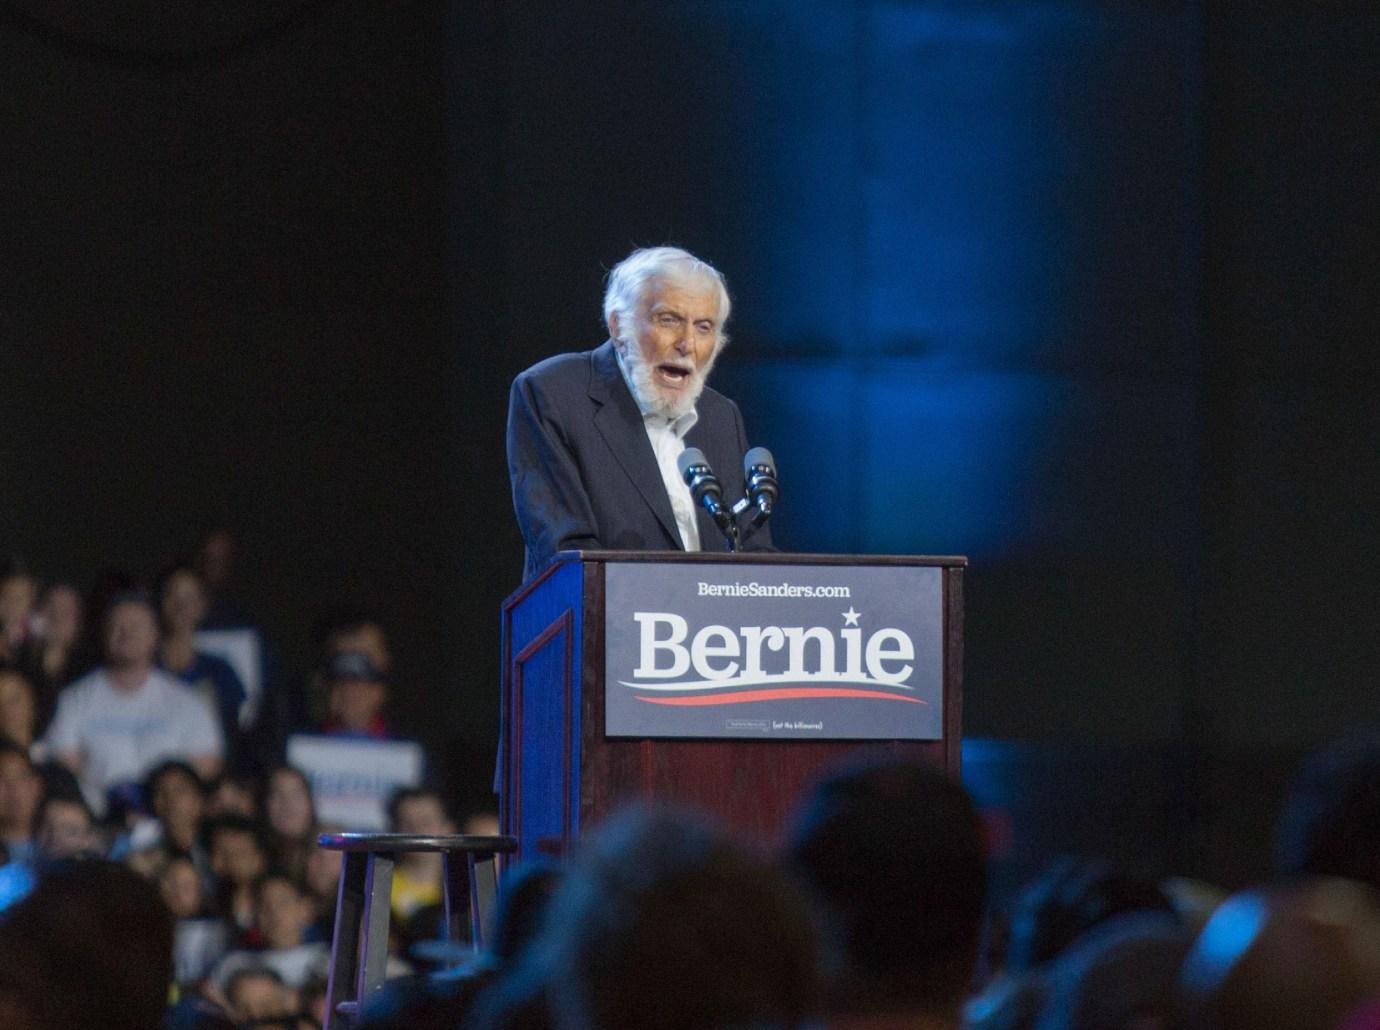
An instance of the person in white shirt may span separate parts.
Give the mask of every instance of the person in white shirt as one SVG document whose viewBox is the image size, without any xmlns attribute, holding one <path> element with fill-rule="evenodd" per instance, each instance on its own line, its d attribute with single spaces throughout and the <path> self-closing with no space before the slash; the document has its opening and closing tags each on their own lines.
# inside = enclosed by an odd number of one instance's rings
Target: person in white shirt
<svg viewBox="0 0 1380 1030">
<path fill-rule="evenodd" d="M 155 764 L 174 758 L 186 761 L 206 780 L 221 772 L 224 745 L 216 717 L 204 700 L 191 689 L 155 667 L 158 639 L 157 613 L 146 595 L 127 594 L 117 597 L 108 610 L 104 628 L 105 664 L 65 689 L 59 697 L 56 714 L 44 740 L 48 753 L 73 771 L 95 813 L 104 815 L 108 793 L 115 786 L 140 781 Z"/>
</svg>

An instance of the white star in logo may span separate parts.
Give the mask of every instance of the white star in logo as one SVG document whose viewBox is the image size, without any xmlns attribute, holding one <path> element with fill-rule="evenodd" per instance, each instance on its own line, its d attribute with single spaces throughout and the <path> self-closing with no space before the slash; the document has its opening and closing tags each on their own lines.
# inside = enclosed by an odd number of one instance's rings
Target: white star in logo
<svg viewBox="0 0 1380 1030">
<path fill-rule="evenodd" d="M 849 611 L 842 613 L 845 622 L 845 626 L 859 626 L 858 620 L 861 613 L 855 611 L 850 604 Z"/>
</svg>

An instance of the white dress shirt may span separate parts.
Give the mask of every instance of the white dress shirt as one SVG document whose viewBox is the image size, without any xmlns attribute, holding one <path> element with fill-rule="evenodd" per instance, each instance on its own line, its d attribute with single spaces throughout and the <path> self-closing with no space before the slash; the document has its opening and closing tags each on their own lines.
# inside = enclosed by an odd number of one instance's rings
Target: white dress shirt
<svg viewBox="0 0 1380 1030">
<path fill-rule="evenodd" d="M 683 546 L 686 551 L 697 551 L 701 549 L 694 502 L 688 486 L 680 475 L 676 460 L 685 449 L 684 437 L 697 422 L 698 415 L 695 409 L 671 421 L 664 416 L 646 411 L 638 397 L 622 354 L 618 351 L 617 358 L 620 370 L 643 414 L 644 426 L 656 458 L 671 505 Z"/>
<path fill-rule="evenodd" d="M 658 463 L 685 551 L 697 551 L 701 548 L 694 503 L 688 486 L 680 474 L 677 461 L 685 449 L 684 437 L 697 421 L 697 411 L 693 410 L 672 421 L 655 414 L 644 414 L 644 425 Z"/>
</svg>

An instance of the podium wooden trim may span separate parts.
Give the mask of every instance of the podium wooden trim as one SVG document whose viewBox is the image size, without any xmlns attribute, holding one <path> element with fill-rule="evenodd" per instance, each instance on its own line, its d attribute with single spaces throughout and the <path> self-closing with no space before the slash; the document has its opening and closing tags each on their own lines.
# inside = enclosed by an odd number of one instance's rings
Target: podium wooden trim
<svg viewBox="0 0 1380 1030">
<path fill-rule="evenodd" d="M 963 645 L 963 573 L 968 560 L 957 556 L 734 554 L 702 552 L 586 551 L 560 553 L 546 570 L 511 595 L 502 606 L 503 671 L 499 779 L 501 831 L 519 839 L 519 858 L 564 851 L 583 829 L 598 823 L 622 803 L 639 800 L 677 802 L 708 810 L 713 817 L 762 844 L 770 844 L 785 825 L 801 793 L 824 770 L 858 749 L 880 751 L 938 765 L 957 778 L 961 760 Z M 913 566 L 941 568 L 943 615 L 943 727 L 940 741 L 623 739 L 604 737 L 604 611 L 606 566 L 613 563 L 724 564 L 803 566 Z"/>
</svg>

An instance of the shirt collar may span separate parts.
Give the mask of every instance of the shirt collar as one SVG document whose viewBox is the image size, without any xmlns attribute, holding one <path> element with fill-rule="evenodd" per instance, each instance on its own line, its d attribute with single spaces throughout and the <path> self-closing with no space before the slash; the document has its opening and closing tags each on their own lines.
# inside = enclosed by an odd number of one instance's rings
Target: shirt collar
<svg viewBox="0 0 1380 1030">
<path fill-rule="evenodd" d="M 644 422 L 651 422 L 655 425 L 666 425 L 675 437 L 682 440 L 698 420 L 698 412 L 693 407 L 690 411 L 673 420 L 668 420 L 661 416 L 652 414 L 644 414 Z"/>
</svg>

